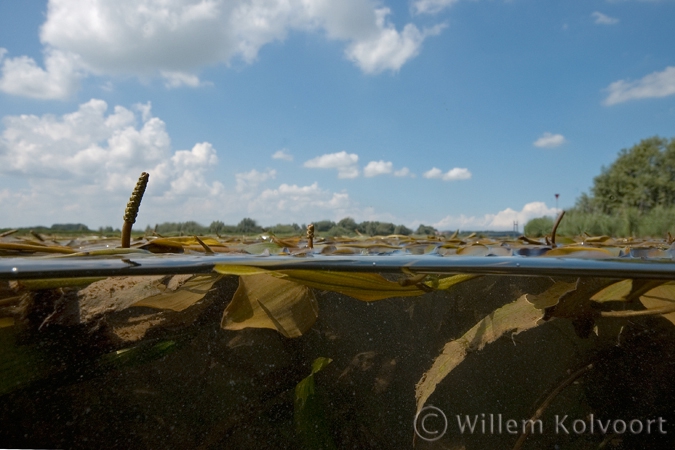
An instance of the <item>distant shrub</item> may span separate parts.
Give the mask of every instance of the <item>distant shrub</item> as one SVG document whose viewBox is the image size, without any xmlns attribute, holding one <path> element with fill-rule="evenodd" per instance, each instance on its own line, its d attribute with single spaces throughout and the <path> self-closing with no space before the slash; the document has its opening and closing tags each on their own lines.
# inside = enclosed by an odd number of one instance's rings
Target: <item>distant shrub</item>
<svg viewBox="0 0 675 450">
<path fill-rule="evenodd" d="M 415 234 L 420 235 L 434 235 L 437 231 L 433 226 L 429 226 L 421 224 L 420 224 L 415 233 Z"/>
<path fill-rule="evenodd" d="M 524 235 L 532 237 L 540 237 L 545 236 L 551 234 L 554 223 L 553 219 L 548 216 L 532 219 L 528 221 L 524 228 Z"/>
<path fill-rule="evenodd" d="M 409 236 L 414 232 L 410 229 L 403 225 L 397 225 L 394 229 L 394 230 L 393 234 Z"/>
</svg>

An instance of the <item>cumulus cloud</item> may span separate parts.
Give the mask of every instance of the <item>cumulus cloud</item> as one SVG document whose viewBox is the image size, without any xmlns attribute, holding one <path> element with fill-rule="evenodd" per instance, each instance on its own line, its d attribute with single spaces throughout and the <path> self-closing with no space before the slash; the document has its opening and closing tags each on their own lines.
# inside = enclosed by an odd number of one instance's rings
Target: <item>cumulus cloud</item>
<svg viewBox="0 0 675 450">
<path fill-rule="evenodd" d="M 347 57 L 358 65 L 365 73 L 376 74 L 386 70 L 397 71 L 410 59 L 418 55 L 422 43 L 427 37 L 439 34 L 445 26 L 440 25 L 421 31 L 413 24 L 407 24 L 400 33 L 391 25 L 387 24 L 385 18 L 390 12 L 389 8 L 376 9 L 377 23 L 380 32 L 372 37 L 353 42 L 346 50 Z"/>
<path fill-rule="evenodd" d="M 60 116 L 38 115 L 5 116 L 2 121 L 5 129 L 0 136 L 0 173 L 8 184 L 11 178 L 20 179 L 28 188 L 16 190 L 9 184 L 10 194 L 14 200 L 26 201 L 33 214 L 52 215 L 56 220 L 63 220 L 64 212 L 71 211 L 68 221 L 85 221 L 72 214 L 77 213 L 94 220 L 100 215 L 105 216 L 111 209 L 118 210 L 130 193 L 140 173 L 146 171 L 152 174 L 148 192 L 166 206 L 179 206 L 193 199 L 198 202 L 204 197 L 220 195 L 223 191 L 222 183 L 206 181 L 206 173 L 219 162 L 216 151 L 209 142 L 196 143 L 190 150 L 172 150 L 169 136 L 161 119 L 152 116 L 150 104 L 136 105 L 132 110 L 118 105 L 110 112 L 106 101 L 94 99 L 80 105 L 77 111 Z M 11 209 L 19 212 L 24 205 L 13 204 Z"/>
<path fill-rule="evenodd" d="M 282 184 L 277 189 L 266 189 L 260 195 L 251 205 L 252 210 L 260 210 L 264 208 L 279 211 L 288 211 L 295 212 L 313 210 L 313 211 L 320 210 L 334 214 L 335 211 L 344 210 L 353 205 L 347 193 L 332 193 L 326 190 L 320 188 L 316 182 L 311 185 L 305 186 Z"/>
<path fill-rule="evenodd" d="M 619 23 L 619 19 L 611 17 L 597 11 L 591 14 L 591 16 L 594 20 L 595 25 L 596 24 L 605 25 L 612 25 L 617 24 Z"/>
<path fill-rule="evenodd" d="M 69 97 L 77 90 L 82 73 L 78 56 L 71 53 L 52 49 L 46 51 L 44 60 L 45 68 L 40 68 L 33 59 L 26 56 L 22 56 L 10 58 L 6 57 L 7 50 L 0 47 L 0 61 L 2 65 L 0 69 L 0 91 L 10 94 L 39 99 L 64 99 Z"/>
<path fill-rule="evenodd" d="M 196 74 L 204 67 L 230 63 L 238 58 L 249 64 L 255 61 L 262 47 L 276 41 L 283 41 L 290 32 L 297 31 L 322 34 L 329 39 L 343 41 L 346 45 L 344 56 L 368 74 L 398 70 L 418 54 L 425 39 L 440 32 L 442 25 L 421 30 L 411 23 L 404 25 L 400 32 L 387 18 L 392 12 L 374 0 L 177 0 L 159 2 L 155 0 L 118 0 L 114 2 L 65 0 L 49 0 L 46 19 L 40 30 L 40 39 L 44 46 L 44 68 L 39 67 L 35 60 L 24 56 L 4 59 L 0 89 L 11 94 L 41 98 L 61 99 L 69 96 L 77 87 L 78 78 L 87 75 L 129 75 L 143 77 L 160 76 L 168 87 L 196 87 L 204 84 Z"/>
<path fill-rule="evenodd" d="M 251 171 L 243 173 L 238 173 L 235 175 L 236 183 L 236 191 L 241 193 L 256 187 L 262 183 L 269 179 L 274 179 L 276 176 L 276 170 L 268 170 L 265 172 L 259 172 L 253 168 Z"/>
<path fill-rule="evenodd" d="M 381 160 L 379 161 L 372 161 L 368 163 L 365 167 L 363 171 L 365 177 L 373 177 L 379 175 L 387 174 L 392 173 L 393 169 L 393 163 Z"/>
<path fill-rule="evenodd" d="M 282 149 L 277 151 L 272 155 L 273 160 L 274 159 L 278 159 L 288 161 L 293 161 L 293 157 L 286 149 Z"/>
<path fill-rule="evenodd" d="M 445 173 L 444 173 L 439 169 L 434 167 L 423 174 L 423 177 L 430 179 L 437 178 L 441 179 L 445 181 L 450 181 L 463 180 L 470 179 L 472 175 L 468 169 L 464 168 L 454 168 Z"/>
<path fill-rule="evenodd" d="M 432 225 L 439 230 L 457 229 L 472 230 L 513 230 L 513 222 L 518 222 L 521 231 L 525 224 L 531 219 L 544 216 L 555 216 L 557 212 L 554 208 L 550 208 L 543 202 L 532 202 L 527 204 L 519 211 L 507 208 L 495 214 L 486 214 L 481 217 L 460 215 L 458 216 L 447 216 Z"/>
<path fill-rule="evenodd" d="M 412 6 L 414 11 L 418 14 L 435 14 L 451 6 L 460 0 L 415 0 Z"/>
<path fill-rule="evenodd" d="M 304 167 L 310 168 L 333 169 L 338 169 L 338 178 L 356 178 L 359 174 L 359 170 L 357 165 L 358 161 L 358 155 L 354 154 L 349 154 L 345 151 L 341 151 L 341 152 L 329 154 L 325 154 L 307 161 L 304 163 Z"/>
<path fill-rule="evenodd" d="M 193 87 L 197 87 L 201 85 L 208 84 L 201 82 L 198 76 L 191 74 L 182 72 L 166 71 L 160 71 L 161 76 L 165 79 L 165 86 L 168 88 L 177 88 L 182 86 Z"/>
<path fill-rule="evenodd" d="M 403 168 L 394 172 L 394 176 L 400 177 L 404 177 L 409 176 L 414 177 L 415 175 L 411 173 L 409 169 L 407 167 L 403 167 Z"/>
<path fill-rule="evenodd" d="M 552 148 L 557 147 L 567 142 L 563 135 L 559 134 L 553 134 L 549 132 L 546 132 L 534 142 L 533 145 L 540 148 Z"/>
<path fill-rule="evenodd" d="M 645 76 L 639 80 L 633 81 L 621 80 L 611 83 L 606 89 L 609 93 L 608 97 L 605 99 L 604 104 L 609 106 L 627 101 L 648 98 L 660 98 L 675 94 L 675 66 L 670 66 L 660 72 L 654 72 Z"/>
</svg>

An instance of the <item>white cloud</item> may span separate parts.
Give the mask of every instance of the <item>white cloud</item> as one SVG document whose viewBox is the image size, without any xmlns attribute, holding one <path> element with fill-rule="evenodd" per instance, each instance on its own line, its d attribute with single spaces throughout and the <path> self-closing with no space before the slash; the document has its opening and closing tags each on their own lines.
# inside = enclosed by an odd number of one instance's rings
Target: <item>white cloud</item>
<svg viewBox="0 0 675 450">
<path fill-rule="evenodd" d="M 257 199 L 251 205 L 251 211 L 259 211 L 264 214 L 266 209 L 268 213 L 275 211 L 305 212 L 311 210 L 315 215 L 317 209 L 334 214 L 335 211 L 344 210 L 353 205 L 347 193 L 331 193 L 320 188 L 316 182 L 308 186 L 302 186 L 282 184 L 276 189 L 268 189 L 263 191 Z"/>
<path fill-rule="evenodd" d="M 276 170 L 269 170 L 265 172 L 259 172 L 254 169 L 250 171 L 245 173 L 238 173 L 235 175 L 236 181 L 236 192 L 242 192 L 247 191 L 256 187 L 260 184 L 264 182 L 269 179 L 274 179 L 276 176 Z"/>
<path fill-rule="evenodd" d="M 11 58 L 4 58 L 7 49 L 0 48 L 0 61 L 2 65 L 0 72 L 0 91 L 9 94 L 39 99 L 64 99 L 69 97 L 77 90 L 81 76 L 79 58 L 74 54 L 51 49 L 47 50 L 45 56 L 45 69 L 40 68 L 33 59 L 26 56 L 22 56 Z"/>
<path fill-rule="evenodd" d="M 412 6 L 416 14 L 434 14 L 439 12 L 446 8 L 447 8 L 458 2 L 460 0 L 415 0 Z"/>
<path fill-rule="evenodd" d="M 594 18 L 594 24 L 607 25 L 619 24 L 619 19 L 611 17 L 597 11 L 591 14 L 591 17 Z"/>
<path fill-rule="evenodd" d="M 409 169 L 407 167 L 403 167 L 403 168 L 394 172 L 394 176 L 400 177 L 404 177 L 409 176 L 414 177 L 414 174 L 411 174 Z"/>
<path fill-rule="evenodd" d="M 434 167 L 423 174 L 423 177 L 428 179 L 439 178 L 445 181 L 450 181 L 463 180 L 470 179 L 472 175 L 468 169 L 464 168 L 454 168 L 445 173 L 444 173 L 439 169 Z"/>
<path fill-rule="evenodd" d="M 660 72 L 654 72 L 645 76 L 641 80 L 631 81 L 621 80 L 611 83 L 607 89 L 609 96 L 605 99 L 604 104 L 609 106 L 631 100 L 647 98 L 660 98 L 675 94 L 675 66 L 670 66 Z"/>
<path fill-rule="evenodd" d="M 286 149 L 282 149 L 277 151 L 272 155 L 273 160 L 274 159 L 278 159 L 288 161 L 293 161 L 293 157 Z"/>
<path fill-rule="evenodd" d="M 4 60 L 0 88 L 6 93 L 39 98 L 64 99 L 76 89 L 80 76 L 93 75 L 102 76 L 128 75 L 146 78 L 160 76 L 169 88 L 181 86 L 195 87 L 203 85 L 197 74 L 204 67 L 230 63 L 237 59 L 253 64 L 262 47 L 276 41 L 282 41 L 293 31 L 322 34 L 329 39 L 346 43 L 345 57 L 370 75 L 390 70 L 395 72 L 418 54 L 425 38 L 440 33 L 442 26 L 421 30 L 409 22 L 400 31 L 387 19 L 391 10 L 379 6 L 378 0 L 117 0 L 113 2 L 68 0 L 49 0 L 46 19 L 40 30 L 40 39 L 44 47 L 44 70 L 31 58 L 21 56 Z"/>
<path fill-rule="evenodd" d="M 222 195 L 223 191 L 222 183 L 206 181 L 206 173 L 218 163 L 217 152 L 209 142 L 196 143 L 190 150 L 173 151 L 163 121 L 151 115 L 150 104 L 134 106 L 138 113 L 118 105 L 110 112 L 105 101 L 94 99 L 80 105 L 77 111 L 59 116 L 50 115 L 38 116 L 33 115 L 7 116 L 2 119 L 4 129 L 0 138 L 0 172 L 2 181 L 10 191 L 13 203 L 2 207 L 23 218 L 41 217 L 40 222 L 61 221 L 99 223 L 103 218 L 118 217 L 141 172 L 150 172 L 150 182 L 147 195 L 154 198 L 154 207 L 140 209 L 161 217 L 186 211 L 195 211 L 206 197 Z M 11 179 L 22 180 L 17 186 Z M 15 201 L 29 202 L 21 205 Z"/>
<path fill-rule="evenodd" d="M 386 23 L 385 17 L 391 12 L 388 8 L 376 9 L 378 27 L 380 32 L 367 39 L 363 39 L 352 43 L 346 50 L 347 57 L 358 65 L 365 73 L 376 74 L 386 70 L 397 71 L 410 59 L 418 55 L 422 43 L 426 37 L 439 34 L 445 25 L 438 25 L 432 28 L 421 31 L 413 24 L 407 24 L 400 33 L 391 25 Z"/>
<path fill-rule="evenodd" d="M 540 148 L 552 148 L 557 147 L 567 142 L 563 135 L 559 134 L 553 134 L 549 132 L 546 132 L 534 142 L 533 145 Z"/>
<path fill-rule="evenodd" d="M 393 163 L 381 160 L 379 161 L 372 161 L 367 164 L 363 171 L 365 177 L 373 177 L 379 175 L 387 174 L 392 173 L 393 169 Z"/>
<path fill-rule="evenodd" d="M 132 109 L 116 105 L 113 109 L 103 100 L 91 99 L 69 114 L 4 116 L 0 136 L 0 206 L 4 226 L 30 226 L 40 224 L 79 222 L 95 227 L 105 225 L 120 226 L 125 205 L 140 173 L 145 171 L 150 173 L 150 180 L 136 224 L 142 228 L 156 223 L 195 220 L 206 225 L 215 219 L 234 224 L 248 215 L 265 224 L 301 222 L 320 217 L 336 220 L 349 216 L 380 220 L 387 215 L 378 214 L 371 208 L 362 208 L 345 192 L 333 192 L 322 188 L 316 183 L 306 186 L 282 183 L 275 189 L 264 185 L 277 177 L 275 169 L 253 170 L 235 174 L 230 188 L 208 178 L 218 165 L 218 154 L 209 142 L 200 142 L 187 149 L 174 151 L 164 121 L 152 115 L 151 103 L 133 105 Z M 318 165 L 345 171 L 356 169 L 357 155 L 342 154 L 319 157 Z"/>
<path fill-rule="evenodd" d="M 531 219 L 544 216 L 555 216 L 557 212 L 554 208 L 550 208 L 543 202 L 532 202 L 527 204 L 519 211 L 508 208 L 495 214 L 486 214 L 481 217 L 460 215 L 458 216 L 448 216 L 433 224 L 434 227 L 440 230 L 458 229 L 469 230 L 512 230 L 514 221 L 518 222 L 519 229 L 522 231 L 526 223 Z"/>
<path fill-rule="evenodd" d="M 358 155 L 354 154 L 349 154 L 345 151 L 341 151 L 341 152 L 329 154 L 325 154 L 307 161 L 304 163 L 304 167 L 311 168 L 334 169 L 338 169 L 338 178 L 356 178 L 359 174 L 359 170 L 357 165 L 358 161 Z"/>
<path fill-rule="evenodd" d="M 200 80 L 198 76 L 182 72 L 170 71 L 160 71 L 161 76 L 165 79 L 165 86 L 168 88 L 175 88 L 183 86 L 192 87 L 197 87 L 203 84 Z"/>
</svg>

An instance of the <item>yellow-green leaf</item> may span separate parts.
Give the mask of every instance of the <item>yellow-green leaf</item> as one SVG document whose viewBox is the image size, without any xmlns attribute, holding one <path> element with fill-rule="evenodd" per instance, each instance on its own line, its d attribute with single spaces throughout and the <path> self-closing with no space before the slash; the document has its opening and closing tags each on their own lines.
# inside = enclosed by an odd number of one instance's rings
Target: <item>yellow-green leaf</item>
<svg viewBox="0 0 675 450">
<path fill-rule="evenodd" d="M 167 284 L 163 292 L 142 299 L 131 306 L 144 307 L 148 307 L 160 309 L 167 309 L 175 311 L 181 311 L 186 309 L 201 300 L 209 291 L 216 282 L 223 276 L 219 274 L 202 274 L 198 275 L 177 275 L 172 277 Z"/>
<path fill-rule="evenodd" d="M 278 270 L 279 273 L 286 275 L 287 279 L 313 288 L 341 293 L 365 301 L 374 301 L 394 297 L 419 296 L 426 292 L 414 286 L 401 286 L 397 283 L 387 280 L 379 274 L 371 273 L 320 271 L 294 269 L 292 270 Z"/>
<path fill-rule="evenodd" d="M 563 295 L 576 289 L 576 283 L 557 282 L 544 292 L 540 294 L 525 294 L 525 299 L 539 309 L 544 309 L 556 305 Z"/>
<path fill-rule="evenodd" d="M 641 302 L 647 309 L 661 308 L 671 306 L 675 303 L 675 282 L 667 282 L 651 290 L 639 298 Z M 675 324 L 675 312 L 664 314 L 662 316 L 674 324 Z"/>
<path fill-rule="evenodd" d="M 509 332 L 515 334 L 536 327 L 544 312 L 526 300 L 525 294 L 517 300 L 494 311 L 479 322 L 461 337 L 446 344 L 441 354 L 437 357 L 432 366 L 422 377 L 416 386 L 417 412 L 421 410 L 440 382 L 472 352 L 480 350 L 486 345 L 495 341 L 503 335 Z"/>
<path fill-rule="evenodd" d="M 246 328 L 267 328 L 277 330 L 286 337 L 298 337 L 308 330 L 314 323 L 318 315 L 318 305 L 311 290 L 305 286 L 267 274 L 257 274 L 244 277 L 240 277 L 239 286 L 232 300 L 225 310 L 221 324 L 222 328 L 230 330 L 238 330 Z"/>
</svg>

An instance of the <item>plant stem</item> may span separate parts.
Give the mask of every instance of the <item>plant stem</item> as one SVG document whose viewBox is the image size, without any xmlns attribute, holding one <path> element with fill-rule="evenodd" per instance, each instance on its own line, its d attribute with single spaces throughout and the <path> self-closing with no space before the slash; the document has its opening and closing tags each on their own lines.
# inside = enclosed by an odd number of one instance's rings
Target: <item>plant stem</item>
<svg viewBox="0 0 675 450">
<path fill-rule="evenodd" d="M 540 418 L 556 397 L 568 386 L 577 379 L 593 368 L 593 364 L 589 364 L 576 371 L 569 376 L 550 393 L 542 403 L 530 420 L 533 423 Z M 530 430 L 535 426 L 533 425 L 528 430 L 527 426 L 512 449 L 517 450 L 521 449 L 530 433 Z"/>
<path fill-rule="evenodd" d="M 149 173 L 143 172 L 140 176 L 128 203 L 124 215 L 124 223 L 122 229 L 122 237 L 121 248 L 129 248 L 130 246 L 131 233 L 132 227 L 136 220 L 141 201 L 149 179 Z"/>
<path fill-rule="evenodd" d="M 566 211 L 562 210 L 555 223 L 552 229 L 551 242 L 552 246 L 555 247 L 555 242 L 556 232 L 559 225 Z"/>
</svg>

